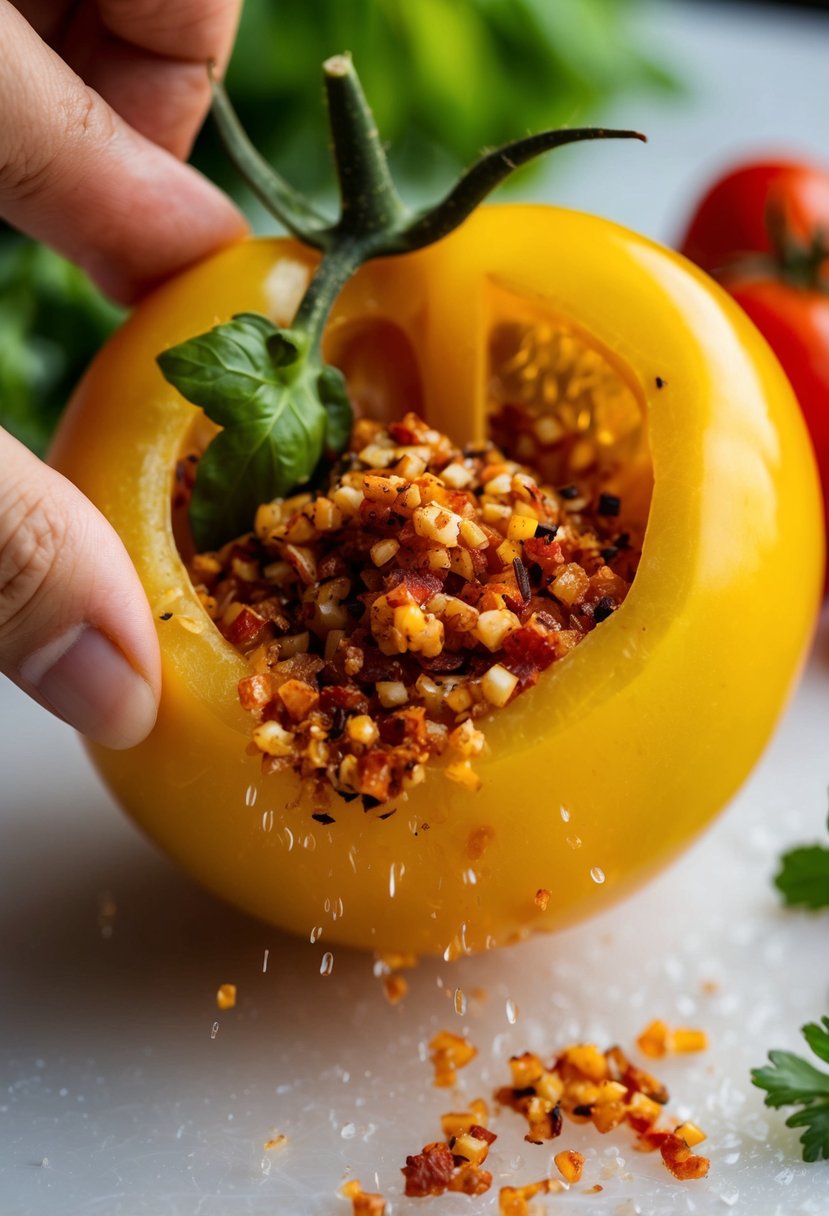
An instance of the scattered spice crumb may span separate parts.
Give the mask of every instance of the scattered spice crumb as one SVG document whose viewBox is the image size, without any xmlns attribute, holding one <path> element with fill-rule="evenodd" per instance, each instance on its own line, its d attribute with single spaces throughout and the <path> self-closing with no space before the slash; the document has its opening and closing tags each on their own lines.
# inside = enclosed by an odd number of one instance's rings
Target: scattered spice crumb
<svg viewBox="0 0 829 1216">
<path fill-rule="evenodd" d="M 409 986 L 407 980 L 400 973 L 393 973 L 383 978 L 383 987 L 385 996 L 388 1003 L 394 1006 L 401 1002 L 407 994 Z"/>
<path fill-rule="evenodd" d="M 343 1184 L 340 1190 L 341 1195 L 352 1200 L 352 1216 L 384 1216 L 386 1209 L 385 1200 L 382 1195 L 375 1193 L 368 1193 L 363 1191 L 359 1180 L 353 1179 Z"/>
<path fill-rule="evenodd" d="M 430 1042 L 430 1058 L 434 1068 L 434 1087 L 445 1088 L 453 1086 L 457 1078 L 457 1070 L 466 1066 L 477 1054 L 477 1049 L 461 1036 L 448 1031 L 440 1031 Z"/>
<path fill-rule="evenodd" d="M 563 1190 L 563 1186 L 558 1180 L 544 1179 L 537 1182 L 516 1187 L 502 1187 L 499 1192 L 499 1216 L 530 1216 L 529 1200 L 540 1194 L 558 1193 Z"/>
<path fill-rule="evenodd" d="M 554 1161 L 565 1182 L 572 1184 L 579 1182 L 582 1176 L 585 1159 L 582 1154 L 574 1150 L 563 1150 L 555 1155 Z"/>
<path fill-rule="evenodd" d="M 537 907 L 542 911 L 546 911 L 550 901 L 552 893 L 549 889 L 543 888 L 539 888 L 536 893 L 534 901 Z"/>
<path fill-rule="evenodd" d="M 596 1194 L 602 1192 L 604 1188 L 602 1185 L 597 1183 L 583 1191 L 584 1194 Z"/>
<path fill-rule="evenodd" d="M 656 1127 L 670 1095 L 658 1079 L 631 1062 L 618 1045 L 602 1051 L 594 1044 L 573 1044 L 565 1048 L 548 1066 L 536 1053 L 526 1052 L 510 1058 L 511 1084 L 496 1091 L 496 1102 L 524 1116 L 529 1127 L 524 1140 L 537 1145 L 556 1138 L 561 1134 L 565 1118 L 577 1123 L 591 1122 L 599 1133 L 607 1133 L 626 1123 L 638 1135 L 634 1147 L 642 1151 L 659 1151 L 666 1166 L 677 1179 L 685 1180 L 705 1177 L 710 1164 L 707 1158 L 694 1155 L 691 1150 L 705 1138 L 703 1132 L 689 1120 L 670 1131 Z M 569 1153 L 556 1154 L 555 1161 L 562 1173 L 569 1167 Z"/>
<path fill-rule="evenodd" d="M 636 1039 L 637 1046 L 642 1053 L 651 1058 L 660 1058 L 669 1053 L 684 1054 L 706 1050 L 708 1046 L 707 1036 L 703 1030 L 681 1027 L 672 1031 L 662 1019 L 654 1019 Z"/>
<path fill-rule="evenodd" d="M 275 1150 L 284 1147 L 287 1142 L 287 1137 L 283 1134 L 279 1134 L 265 1141 L 263 1147 L 265 1151 Z"/>
<path fill-rule="evenodd" d="M 235 984 L 225 983 L 219 987 L 216 996 L 216 1002 L 218 1009 L 223 1011 L 234 1008 L 236 1004 L 237 994 L 237 988 Z"/>
</svg>

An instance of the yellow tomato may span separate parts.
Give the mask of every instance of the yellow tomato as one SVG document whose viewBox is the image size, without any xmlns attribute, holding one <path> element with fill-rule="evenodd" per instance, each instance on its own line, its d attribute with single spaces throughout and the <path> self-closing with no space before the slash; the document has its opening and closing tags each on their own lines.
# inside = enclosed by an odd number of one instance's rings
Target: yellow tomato
<svg viewBox="0 0 829 1216">
<path fill-rule="evenodd" d="M 493 353 L 503 333 L 559 334 L 557 352 L 587 352 L 586 376 L 611 377 L 622 415 L 632 407 L 641 426 L 620 423 L 629 445 L 625 493 L 639 500 L 648 525 L 640 568 L 624 606 L 531 689 L 485 724 L 490 753 L 476 765 L 484 786 L 474 794 L 433 772 L 383 821 L 332 795 L 333 824 L 316 824 L 292 774 L 265 775 L 246 749 L 250 725 L 235 692 L 247 665 L 208 620 L 193 592 L 172 536 L 170 505 L 176 459 L 191 441 L 197 412 L 165 383 L 154 361 L 158 352 L 244 310 L 288 321 L 314 257 L 289 241 L 267 240 L 232 247 L 165 286 L 140 306 L 91 367 L 68 413 L 54 451 L 55 463 L 95 501 L 125 540 L 155 612 L 165 669 L 158 725 L 145 743 L 125 754 L 92 747 L 93 759 L 122 805 L 164 849 L 209 888 L 256 916 L 303 935 L 321 924 L 326 940 L 386 951 L 459 954 L 572 923 L 621 897 L 674 857 L 728 800 L 756 762 L 791 688 L 810 636 L 822 579 L 822 514 L 811 452 L 791 390 L 764 342 L 728 297 L 682 259 L 601 219 L 540 207 L 491 207 L 432 249 L 364 266 L 339 299 L 328 330 L 329 353 L 345 367 L 357 395 L 381 410 L 415 407 L 459 440 L 473 437 L 492 398 Z M 553 364 L 527 366 L 540 353 L 524 340 L 522 375 L 533 391 L 562 392 Z"/>
</svg>

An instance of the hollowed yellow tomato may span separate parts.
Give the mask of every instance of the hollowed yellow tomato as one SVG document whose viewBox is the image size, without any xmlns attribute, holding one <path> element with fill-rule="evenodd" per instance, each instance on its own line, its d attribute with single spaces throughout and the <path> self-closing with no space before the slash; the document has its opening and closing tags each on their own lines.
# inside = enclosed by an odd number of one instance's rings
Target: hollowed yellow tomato
<svg viewBox="0 0 829 1216">
<path fill-rule="evenodd" d="M 476 765 L 484 786 L 475 795 L 434 772 L 383 821 L 332 794 L 332 825 L 313 822 L 294 775 L 264 775 L 246 748 L 250 725 L 235 692 L 247 665 L 205 617 L 173 541 L 170 504 L 176 458 L 191 439 L 196 412 L 165 383 L 154 361 L 158 353 L 243 309 L 287 321 L 313 259 L 291 242 L 268 240 L 235 246 L 169 283 L 141 305 L 99 356 L 78 390 L 57 441 L 53 459 L 100 507 L 124 539 L 157 616 L 165 676 L 159 722 L 146 742 L 126 754 L 91 747 L 94 761 L 122 805 L 165 850 L 208 887 L 253 914 L 302 935 L 323 924 L 326 940 L 386 951 L 454 954 L 500 944 L 575 921 L 616 900 L 673 858 L 732 796 L 763 748 L 805 654 L 822 582 L 821 513 L 813 460 L 791 389 L 762 339 L 724 294 L 682 259 L 603 220 L 541 207 L 485 208 L 441 244 L 416 254 L 370 264 L 345 288 L 329 326 L 329 353 L 345 367 L 357 396 L 375 410 L 398 413 L 413 406 L 457 439 L 475 438 L 485 416 L 515 396 L 558 426 L 563 420 L 608 460 L 625 458 L 616 480 L 647 526 L 640 568 L 624 606 L 531 689 L 485 724 L 490 753 Z"/>
</svg>

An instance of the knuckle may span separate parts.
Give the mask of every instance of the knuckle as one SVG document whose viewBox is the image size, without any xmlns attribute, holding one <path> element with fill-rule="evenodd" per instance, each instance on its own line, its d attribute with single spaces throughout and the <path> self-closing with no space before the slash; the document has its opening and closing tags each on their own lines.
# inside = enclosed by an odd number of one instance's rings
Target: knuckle
<svg viewBox="0 0 829 1216">
<path fill-rule="evenodd" d="M 20 141 L 0 163 L 0 191 L 15 204 L 24 204 L 47 193 L 52 185 L 77 163 L 77 153 L 85 147 L 104 148 L 115 134 L 115 117 L 96 92 L 85 86 L 58 97 L 54 103 L 52 128 L 47 139 Z"/>
<path fill-rule="evenodd" d="M 44 494 L 30 495 L 22 487 L 13 488 L 0 504 L 0 628 L 5 630 L 24 615 L 37 598 L 59 558 L 65 537 L 66 523 L 62 513 L 52 498 Z"/>
</svg>

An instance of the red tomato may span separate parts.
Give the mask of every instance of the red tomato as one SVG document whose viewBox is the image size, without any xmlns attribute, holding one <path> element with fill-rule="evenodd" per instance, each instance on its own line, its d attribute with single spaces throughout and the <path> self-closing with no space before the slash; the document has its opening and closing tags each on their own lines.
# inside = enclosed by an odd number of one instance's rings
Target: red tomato
<svg viewBox="0 0 829 1216">
<path fill-rule="evenodd" d="M 682 252 L 714 276 L 737 301 L 771 345 L 791 381 L 807 423 L 815 451 L 823 490 L 826 528 L 829 535 L 829 172 L 806 164 L 767 161 L 744 165 L 723 177 L 705 195 L 694 214 L 681 245 Z"/>
</svg>

